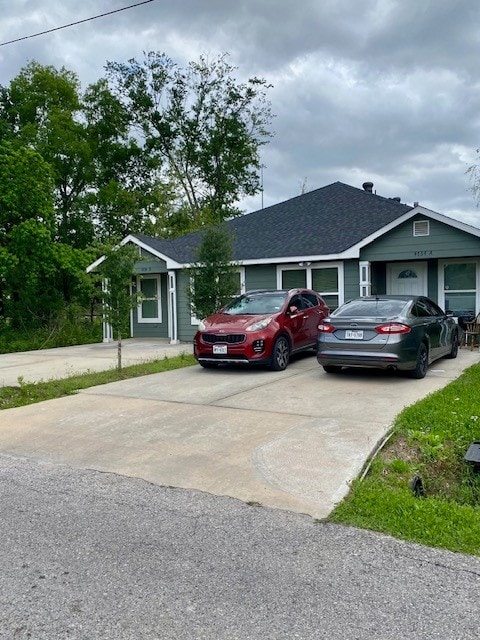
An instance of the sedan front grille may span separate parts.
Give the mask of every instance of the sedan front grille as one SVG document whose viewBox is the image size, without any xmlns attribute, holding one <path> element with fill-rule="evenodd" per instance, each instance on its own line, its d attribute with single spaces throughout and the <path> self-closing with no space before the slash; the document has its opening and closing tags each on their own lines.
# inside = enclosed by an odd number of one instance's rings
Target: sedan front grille
<svg viewBox="0 0 480 640">
<path fill-rule="evenodd" d="M 239 344 L 245 342 L 246 338 L 245 334 L 226 334 L 218 335 L 220 334 L 203 333 L 201 338 L 204 343 L 212 344 L 217 343 Z"/>
</svg>

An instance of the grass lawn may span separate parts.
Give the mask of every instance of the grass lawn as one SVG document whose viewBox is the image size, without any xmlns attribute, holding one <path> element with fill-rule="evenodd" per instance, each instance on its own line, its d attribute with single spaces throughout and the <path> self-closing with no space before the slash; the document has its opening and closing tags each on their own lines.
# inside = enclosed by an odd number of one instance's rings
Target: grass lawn
<svg viewBox="0 0 480 640">
<path fill-rule="evenodd" d="M 480 364 L 471 367 L 449 385 L 402 411 L 396 418 L 391 436 L 375 457 L 363 478 L 355 481 L 349 494 L 330 516 L 332 521 L 388 533 L 398 538 L 469 554 L 480 555 L 480 475 L 463 459 L 471 442 L 480 439 Z M 416 482 L 417 492 L 413 490 L 413 479 L 419 477 L 422 483 Z"/>
</svg>

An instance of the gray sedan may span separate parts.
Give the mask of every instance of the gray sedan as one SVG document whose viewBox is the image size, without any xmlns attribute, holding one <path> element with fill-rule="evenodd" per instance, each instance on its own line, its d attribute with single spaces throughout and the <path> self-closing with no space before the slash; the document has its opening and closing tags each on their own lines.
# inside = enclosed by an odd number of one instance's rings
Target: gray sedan
<svg viewBox="0 0 480 640">
<path fill-rule="evenodd" d="M 362 367 L 406 371 L 414 378 L 423 378 L 426 374 L 429 364 L 441 357 L 456 358 L 458 351 L 459 339 L 458 326 L 452 316 L 445 313 L 435 302 L 423 296 L 396 296 L 381 295 L 353 299 L 342 305 L 318 325 L 317 350 L 317 360 L 327 373 L 339 372 L 342 367 Z"/>
</svg>

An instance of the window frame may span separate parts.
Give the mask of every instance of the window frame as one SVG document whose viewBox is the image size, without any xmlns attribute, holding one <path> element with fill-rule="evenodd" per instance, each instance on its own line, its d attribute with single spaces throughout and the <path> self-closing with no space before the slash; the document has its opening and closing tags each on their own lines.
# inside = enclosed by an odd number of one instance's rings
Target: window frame
<svg viewBox="0 0 480 640">
<path fill-rule="evenodd" d="M 140 324 L 161 324 L 163 320 L 162 297 L 161 274 L 142 274 L 137 276 L 136 281 L 136 285 L 137 291 L 143 294 L 142 289 L 142 281 L 149 280 L 153 280 L 157 282 L 157 293 L 155 297 L 145 297 L 140 300 L 137 309 L 137 322 Z M 144 318 L 142 313 L 143 303 L 146 301 L 153 301 L 157 300 L 157 316 L 150 318 Z"/>
<path fill-rule="evenodd" d="M 323 298 L 326 296 L 337 296 L 338 306 L 344 303 L 344 266 L 343 262 L 336 261 L 330 262 L 309 263 L 307 262 L 299 263 L 281 264 L 277 265 L 277 289 L 283 289 L 282 282 L 282 276 L 284 271 L 299 270 L 303 269 L 306 273 L 306 288 L 314 290 Z M 312 283 L 312 270 L 327 269 L 330 268 L 337 268 L 337 291 L 318 291 L 313 288 Z"/>
</svg>

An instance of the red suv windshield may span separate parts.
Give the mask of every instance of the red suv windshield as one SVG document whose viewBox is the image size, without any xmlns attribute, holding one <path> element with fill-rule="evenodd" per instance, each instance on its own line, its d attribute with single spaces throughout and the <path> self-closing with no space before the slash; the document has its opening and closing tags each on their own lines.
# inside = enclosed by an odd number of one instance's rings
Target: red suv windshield
<svg viewBox="0 0 480 640">
<path fill-rule="evenodd" d="M 286 296 L 286 292 L 273 292 L 271 293 L 255 293 L 241 296 L 225 307 L 222 313 L 234 315 L 261 315 L 278 313 L 284 305 Z"/>
</svg>

